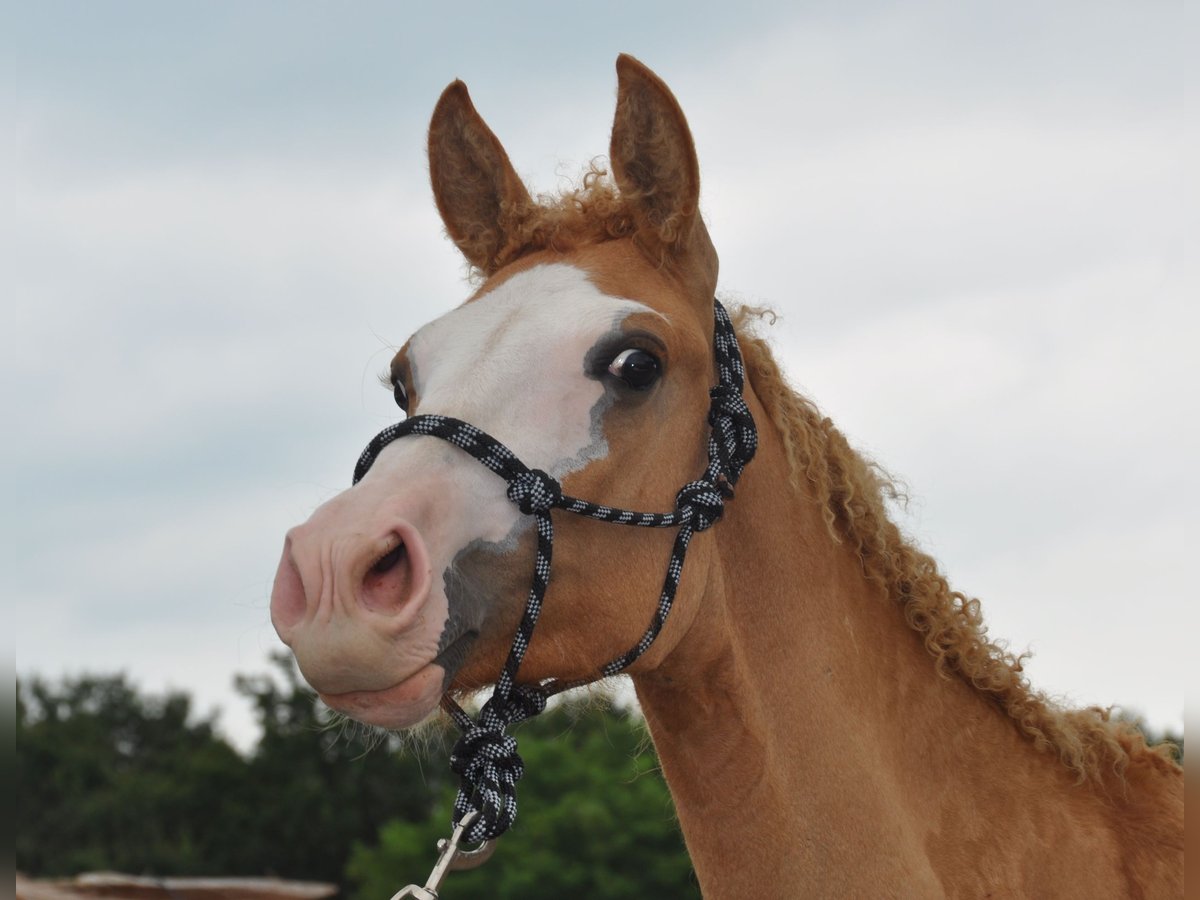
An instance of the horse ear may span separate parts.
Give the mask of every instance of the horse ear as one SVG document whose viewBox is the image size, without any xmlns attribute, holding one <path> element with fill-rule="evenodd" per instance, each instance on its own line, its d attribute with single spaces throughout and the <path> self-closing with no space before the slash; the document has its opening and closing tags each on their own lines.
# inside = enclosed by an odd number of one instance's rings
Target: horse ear
<svg viewBox="0 0 1200 900">
<path fill-rule="evenodd" d="M 489 276 L 506 263 L 519 247 L 513 233 L 517 224 L 532 202 L 501 144 L 473 106 L 465 84 L 457 79 L 444 90 L 436 106 L 429 126 L 428 151 L 431 180 L 435 201 L 448 233 L 470 263 Z"/>
<path fill-rule="evenodd" d="M 610 147 L 610 158 L 614 176 L 620 190 L 632 203 L 639 241 L 652 256 L 662 256 L 662 251 L 679 251 L 686 247 L 698 220 L 699 168 L 692 136 L 681 108 L 666 84 L 646 66 L 631 56 L 623 54 L 617 58 L 618 96 Z"/>
</svg>

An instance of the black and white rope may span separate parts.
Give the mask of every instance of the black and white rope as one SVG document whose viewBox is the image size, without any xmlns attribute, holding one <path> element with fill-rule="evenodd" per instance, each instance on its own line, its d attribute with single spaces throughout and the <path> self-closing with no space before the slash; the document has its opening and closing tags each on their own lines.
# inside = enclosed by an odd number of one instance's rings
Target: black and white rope
<svg viewBox="0 0 1200 900">
<path fill-rule="evenodd" d="M 366 447 L 355 466 L 354 483 L 362 479 L 384 447 L 402 436 L 417 435 L 434 436 L 457 446 L 508 483 L 507 496 L 525 514 L 535 517 L 537 543 L 532 581 L 523 615 L 492 695 L 474 722 L 449 696 L 442 703 L 463 733 L 451 753 L 451 769 L 460 776 L 461 786 L 454 805 L 455 823 L 475 809 L 480 814 L 463 837 L 473 843 L 497 837 L 511 826 L 516 816 L 516 784 L 524 773 L 515 738 L 505 733 L 508 727 L 544 711 L 548 698 L 579 683 L 548 680 L 539 684 L 517 684 L 517 675 L 536 626 L 550 577 L 553 545 L 553 508 L 611 523 L 643 527 L 678 527 L 655 614 L 639 641 L 630 650 L 599 668 L 599 678 L 617 674 L 638 659 L 658 636 L 673 605 L 691 536 L 712 527 L 721 517 L 726 500 L 733 497 L 733 488 L 757 448 L 757 429 L 743 397 L 744 368 L 733 325 L 721 304 L 714 300 L 714 354 L 719 383 L 710 390 L 708 464 L 701 478 L 687 484 L 677 493 L 675 510 L 667 513 L 638 512 L 607 506 L 563 494 L 560 483 L 544 471 L 529 468 L 502 443 L 468 422 L 441 415 L 418 415 L 385 428 Z"/>
</svg>

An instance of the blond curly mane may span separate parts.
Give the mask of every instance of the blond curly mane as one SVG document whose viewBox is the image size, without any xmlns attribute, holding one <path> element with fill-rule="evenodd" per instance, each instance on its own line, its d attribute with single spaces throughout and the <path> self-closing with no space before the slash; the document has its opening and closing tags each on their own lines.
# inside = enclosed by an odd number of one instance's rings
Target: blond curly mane
<svg viewBox="0 0 1200 900">
<path fill-rule="evenodd" d="M 1101 708 L 1063 709 L 1031 687 L 1021 665 L 1028 654 L 1015 654 L 988 637 L 979 601 L 951 588 L 933 558 L 913 546 L 889 517 L 885 502 L 903 497 L 891 475 L 858 453 L 813 403 L 790 389 L 765 340 L 753 330 L 757 319 L 775 317 L 769 311 L 743 307 L 732 311 L 751 384 L 782 438 L 791 469 L 793 487 L 815 498 L 820 505 L 830 537 L 856 551 L 867 577 L 878 584 L 899 604 L 910 627 L 924 636 L 924 643 L 940 673 L 957 675 L 996 702 L 1038 747 L 1053 752 L 1081 779 L 1102 780 L 1105 773 L 1121 774 L 1135 757 L 1174 767 L 1172 745 L 1148 747 L 1140 731 Z"/>
<path fill-rule="evenodd" d="M 632 236 L 636 230 L 629 199 L 619 192 L 601 161 L 592 161 L 585 169 L 578 187 L 568 189 L 559 194 L 542 194 L 526 203 L 503 203 L 497 229 L 507 238 L 492 263 L 492 271 L 497 270 L 530 253 L 543 250 L 565 253 L 582 246 Z M 471 274 L 478 279 L 487 274 L 474 266 Z"/>
</svg>

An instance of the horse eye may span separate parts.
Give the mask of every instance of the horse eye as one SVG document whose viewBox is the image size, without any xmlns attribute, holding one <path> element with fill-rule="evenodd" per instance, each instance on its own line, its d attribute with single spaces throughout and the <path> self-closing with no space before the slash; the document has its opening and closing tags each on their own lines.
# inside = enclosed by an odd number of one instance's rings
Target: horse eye
<svg viewBox="0 0 1200 900">
<path fill-rule="evenodd" d="M 406 390 L 401 380 L 397 379 L 393 381 L 393 393 L 396 404 L 404 412 L 408 413 L 409 399 Z"/>
<path fill-rule="evenodd" d="M 608 367 L 608 372 L 620 379 L 631 389 L 641 391 L 649 389 L 659 379 L 661 366 L 659 361 L 654 355 L 641 349 L 631 348 L 623 351 L 616 356 Z"/>
</svg>

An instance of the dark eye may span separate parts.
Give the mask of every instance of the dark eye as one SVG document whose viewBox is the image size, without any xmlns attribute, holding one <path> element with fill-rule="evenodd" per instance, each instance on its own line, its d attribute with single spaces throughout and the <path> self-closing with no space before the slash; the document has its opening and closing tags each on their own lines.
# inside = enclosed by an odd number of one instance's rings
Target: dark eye
<svg viewBox="0 0 1200 900">
<path fill-rule="evenodd" d="M 641 349 L 631 348 L 623 351 L 616 356 L 608 366 L 608 371 L 632 389 L 640 391 L 649 389 L 659 379 L 661 367 L 659 360 L 652 354 Z"/>
<path fill-rule="evenodd" d="M 392 382 L 393 386 L 393 393 L 396 404 L 401 410 L 408 413 L 409 401 L 408 395 L 403 383 L 399 378 Z"/>
</svg>

